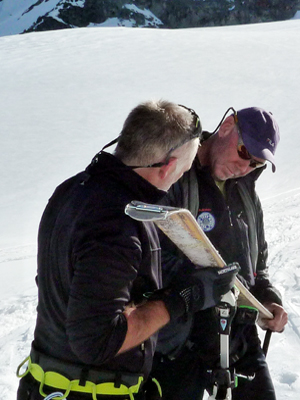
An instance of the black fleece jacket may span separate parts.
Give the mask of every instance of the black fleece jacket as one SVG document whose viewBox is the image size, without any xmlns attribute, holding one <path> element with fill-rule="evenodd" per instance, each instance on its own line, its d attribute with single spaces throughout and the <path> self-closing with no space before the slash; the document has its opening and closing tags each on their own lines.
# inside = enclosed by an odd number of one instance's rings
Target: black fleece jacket
<svg viewBox="0 0 300 400">
<path fill-rule="evenodd" d="M 140 302 L 143 294 L 161 287 L 160 254 L 159 242 L 155 228 L 151 223 L 144 224 L 133 220 L 124 213 L 125 206 L 132 200 L 156 202 L 165 194 L 145 180 L 110 154 L 102 152 L 87 169 L 58 186 L 48 203 L 41 220 L 38 239 L 38 313 L 33 346 L 42 353 L 67 361 L 110 370 L 149 374 L 156 340 L 156 335 L 147 340 L 144 346 L 139 346 L 120 355 L 116 355 L 124 340 L 127 330 L 127 322 L 122 312 L 131 301 Z"/>
<path fill-rule="evenodd" d="M 267 263 L 268 249 L 264 233 L 263 214 L 260 201 L 255 191 L 255 182 L 264 168 L 257 169 L 243 178 L 226 180 L 224 197 L 211 176 L 209 168 L 201 166 L 197 158 L 191 169 L 183 175 L 181 179 L 173 185 L 161 203 L 170 206 L 188 208 L 197 220 L 226 263 L 238 262 L 241 267 L 239 278 L 262 303 L 271 302 L 282 304 L 280 293 L 270 282 Z M 218 329 L 216 324 L 213 310 L 209 309 L 195 314 L 192 328 L 192 316 L 186 321 L 177 321 L 177 326 L 169 324 L 160 331 L 157 351 L 164 354 L 176 353 L 189 334 L 192 329 L 190 338 L 195 342 L 199 342 L 202 353 L 212 351 L 208 338 L 214 337 Z M 179 269 L 184 267 L 185 257 L 163 234 L 161 238 L 162 250 L 162 258 L 163 280 L 164 285 L 169 285 Z M 247 199 L 247 205 L 242 197 L 243 192 Z M 255 240 L 251 239 L 251 234 L 254 234 Z"/>
</svg>

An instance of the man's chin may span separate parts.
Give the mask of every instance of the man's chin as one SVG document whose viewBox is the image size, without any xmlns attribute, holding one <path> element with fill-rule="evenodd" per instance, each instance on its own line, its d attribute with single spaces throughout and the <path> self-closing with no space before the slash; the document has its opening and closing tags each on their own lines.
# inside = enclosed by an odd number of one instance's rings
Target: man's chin
<svg viewBox="0 0 300 400">
<path fill-rule="evenodd" d="M 212 175 L 215 181 L 217 181 L 222 182 L 232 178 L 234 178 L 234 174 L 232 172 L 228 167 L 224 165 L 220 165 L 220 167 L 219 168 L 215 168 L 213 172 L 212 170 Z"/>
<path fill-rule="evenodd" d="M 234 174 L 228 173 L 230 172 L 222 173 L 221 172 L 216 174 L 215 174 L 213 178 L 214 178 L 214 180 L 219 182 L 223 182 L 234 177 Z"/>
</svg>

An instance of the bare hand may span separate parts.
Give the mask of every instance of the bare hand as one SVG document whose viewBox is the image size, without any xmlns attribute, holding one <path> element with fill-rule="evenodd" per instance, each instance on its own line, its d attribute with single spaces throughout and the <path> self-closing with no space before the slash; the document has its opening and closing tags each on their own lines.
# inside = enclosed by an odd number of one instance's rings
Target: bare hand
<svg viewBox="0 0 300 400">
<path fill-rule="evenodd" d="M 274 318 L 271 320 L 263 318 L 258 320 L 258 324 L 263 330 L 269 329 L 274 332 L 283 332 L 284 328 L 288 321 L 288 315 L 286 311 L 285 311 L 283 307 L 275 303 L 267 303 L 263 305 L 274 315 Z"/>
</svg>

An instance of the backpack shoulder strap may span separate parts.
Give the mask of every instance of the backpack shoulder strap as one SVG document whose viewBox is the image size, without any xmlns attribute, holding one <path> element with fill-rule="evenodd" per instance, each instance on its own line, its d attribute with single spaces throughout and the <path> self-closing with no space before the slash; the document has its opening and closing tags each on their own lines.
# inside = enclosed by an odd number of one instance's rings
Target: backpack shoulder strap
<svg viewBox="0 0 300 400">
<path fill-rule="evenodd" d="M 199 206 L 199 192 L 197 176 L 197 172 L 195 164 L 193 164 L 192 168 L 183 175 L 181 179 L 174 184 L 169 191 L 167 195 L 161 202 L 161 204 L 170 205 L 176 207 L 189 209 L 192 214 L 196 217 L 198 212 Z"/>
<path fill-rule="evenodd" d="M 240 179 L 237 183 L 238 190 L 244 205 L 247 218 L 249 227 L 249 237 L 250 253 L 253 270 L 255 273 L 257 264 L 258 254 L 258 242 L 257 233 L 256 214 L 256 210 L 255 205 L 246 183 L 241 180 Z"/>
<path fill-rule="evenodd" d="M 196 219 L 199 209 L 199 191 L 197 175 L 196 166 L 194 166 L 194 167 L 190 169 L 190 173 L 188 175 L 188 184 L 184 185 L 185 186 L 184 188 L 186 192 L 184 194 L 184 199 L 186 199 L 186 201 L 185 208 L 189 209 L 192 214 Z"/>
</svg>

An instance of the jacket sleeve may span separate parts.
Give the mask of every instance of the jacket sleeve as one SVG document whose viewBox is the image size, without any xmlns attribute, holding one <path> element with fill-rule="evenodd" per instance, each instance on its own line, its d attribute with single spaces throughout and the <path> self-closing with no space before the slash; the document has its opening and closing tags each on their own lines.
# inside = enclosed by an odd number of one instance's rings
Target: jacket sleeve
<svg viewBox="0 0 300 400">
<path fill-rule="evenodd" d="M 114 210 L 99 216 L 92 213 L 76 226 L 76 238 L 74 242 L 72 258 L 73 258 L 74 272 L 70 290 L 66 326 L 70 344 L 73 352 L 84 362 L 88 364 L 99 365 L 109 360 L 115 356 L 123 343 L 127 332 L 127 321 L 123 313 L 124 309 L 130 300 L 130 291 L 138 270 L 141 259 L 141 244 L 139 239 L 137 224 L 124 215 L 123 210 L 118 212 Z"/>
<path fill-rule="evenodd" d="M 269 272 L 267 263 L 268 255 L 268 247 L 267 243 L 265 239 L 264 228 L 263 213 L 260 201 L 254 189 L 253 191 L 253 195 L 256 211 L 257 234 L 258 246 L 258 256 L 256 270 L 255 284 L 251 290 L 252 294 L 262 303 L 273 302 L 282 305 L 282 301 L 280 293 L 271 283 L 269 279 Z"/>
</svg>

